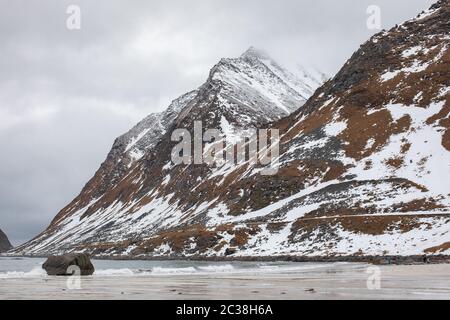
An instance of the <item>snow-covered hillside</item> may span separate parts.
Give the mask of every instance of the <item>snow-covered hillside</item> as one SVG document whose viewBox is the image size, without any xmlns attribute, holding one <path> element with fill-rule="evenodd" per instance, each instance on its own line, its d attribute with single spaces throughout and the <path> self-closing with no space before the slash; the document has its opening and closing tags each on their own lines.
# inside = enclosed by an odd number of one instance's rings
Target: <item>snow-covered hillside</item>
<svg viewBox="0 0 450 320">
<path fill-rule="evenodd" d="M 286 116 L 301 107 L 322 83 L 322 79 L 305 73 L 298 77 L 278 64 L 264 52 L 251 47 L 238 58 L 223 59 L 213 67 L 207 80 L 201 87 L 178 98 L 164 112 L 151 114 L 122 136 L 117 138 L 107 158 L 95 175 L 87 184 L 78 197 L 56 216 L 49 229 L 56 227 L 55 233 L 50 236 L 48 230 L 32 242 L 37 245 L 29 253 L 53 251 L 50 247 L 57 242 L 59 246 L 69 247 L 101 234 L 105 235 L 104 230 L 119 241 L 132 237 L 138 238 L 149 233 L 155 224 L 168 225 L 170 219 L 164 220 L 156 212 L 171 212 L 176 208 L 169 204 L 167 197 L 163 197 L 140 209 L 139 213 L 155 206 L 155 214 L 144 219 L 138 215 L 138 222 L 132 227 L 126 222 L 113 232 L 109 228 L 114 224 L 117 228 L 123 219 L 128 220 L 128 213 L 135 211 L 136 199 L 118 205 L 116 189 L 138 170 L 146 170 L 148 158 L 157 153 L 166 157 L 171 154 L 169 150 L 163 151 L 164 141 L 176 127 L 190 127 L 186 124 L 200 119 L 205 127 L 213 128 L 218 127 L 228 140 L 251 128 L 255 128 Z M 151 178 L 152 184 L 158 181 L 163 187 L 169 180 L 170 174 L 160 178 L 157 174 Z M 169 162 L 161 169 L 164 171 L 171 167 Z M 131 183 L 141 183 L 141 176 Z M 173 219 L 175 226 L 178 219 Z"/>
</svg>

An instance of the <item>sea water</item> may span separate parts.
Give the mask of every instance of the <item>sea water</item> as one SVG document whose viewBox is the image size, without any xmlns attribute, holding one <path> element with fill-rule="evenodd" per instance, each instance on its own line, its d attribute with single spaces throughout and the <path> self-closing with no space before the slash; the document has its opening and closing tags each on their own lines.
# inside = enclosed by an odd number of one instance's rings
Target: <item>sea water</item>
<svg viewBox="0 0 450 320">
<path fill-rule="evenodd" d="M 228 262 L 195 261 L 172 260 L 168 261 L 140 260 L 101 260 L 93 259 L 92 262 L 95 268 L 95 272 L 93 276 L 99 277 L 104 276 L 139 276 L 143 275 L 147 276 L 156 275 L 184 275 L 221 274 L 225 273 L 230 274 L 258 274 L 265 273 L 310 272 L 314 270 L 318 271 L 325 268 L 329 268 L 336 264 L 324 263 L 307 263 L 285 262 L 240 262 L 236 261 Z M 42 265 L 45 261 L 45 258 L 0 257 L 0 278 L 10 278 L 39 277 L 46 276 L 45 270 L 42 269 Z"/>
</svg>

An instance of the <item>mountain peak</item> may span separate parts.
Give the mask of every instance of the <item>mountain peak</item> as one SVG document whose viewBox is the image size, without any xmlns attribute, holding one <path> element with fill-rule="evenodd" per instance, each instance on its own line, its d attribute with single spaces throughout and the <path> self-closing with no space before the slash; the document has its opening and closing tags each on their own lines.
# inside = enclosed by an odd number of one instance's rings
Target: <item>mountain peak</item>
<svg viewBox="0 0 450 320">
<path fill-rule="evenodd" d="M 268 55 L 266 51 L 251 46 L 251 47 L 244 52 L 240 57 L 241 58 L 246 58 L 261 59 L 265 60 L 266 59 L 271 59 L 269 55 Z"/>
<path fill-rule="evenodd" d="M 219 63 L 211 69 L 209 79 L 212 80 L 218 80 L 223 83 L 228 83 L 230 87 L 234 87 L 240 91 L 244 88 L 249 86 L 259 92 L 262 85 L 269 91 L 262 94 L 268 93 L 271 101 L 274 96 L 281 98 L 274 104 L 278 106 L 288 104 L 292 104 L 293 108 L 288 108 L 288 110 L 283 107 L 284 113 L 289 113 L 299 108 L 314 92 L 325 80 L 324 74 L 319 72 L 314 73 L 300 72 L 298 70 L 290 71 L 279 64 L 263 50 L 252 46 L 240 56 L 236 58 L 222 58 Z M 283 92 L 272 92 L 277 90 L 276 88 L 281 89 Z"/>
</svg>

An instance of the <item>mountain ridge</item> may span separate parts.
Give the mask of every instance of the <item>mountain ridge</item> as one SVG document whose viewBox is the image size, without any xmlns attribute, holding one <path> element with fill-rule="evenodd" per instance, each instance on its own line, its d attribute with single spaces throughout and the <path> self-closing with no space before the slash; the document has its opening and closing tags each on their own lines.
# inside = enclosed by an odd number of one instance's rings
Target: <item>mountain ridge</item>
<svg viewBox="0 0 450 320">
<path fill-rule="evenodd" d="M 144 167 L 151 167 L 154 156 L 152 150 L 164 139 L 169 140 L 170 132 L 177 127 L 190 127 L 195 120 L 201 120 L 206 127 L 228 126 L 227 130 L 238 131 L 242 128 L 254 128 L 287 115 L 305 102 L 303 95 L 312 93 L 307 91 L 300 94 L 292 88 L 296 86 L 288 81 L 295 80 L 295 76 L 290 74 L 290 78 L 283 80 L 271 71 L 265 63 L 275 63 L 268 55 L 264 53 L 264 63 L 260 52 L 252 47 L 238 58 L 222 59 L 212 69 L 206 82 L 199 88 L 174 100 L 167 110 L 159 114 L 152 114 L 147 117 L 127 133 L 117 139 L 106 160 L 96 174 L 77 197 L 55 217 L 51 224 L 50 229 L 66 219 L 79 208 L 87 208 L 80 219 L 85 218 L 108 204 L 99 204 L 106 198 L 112 198 L 108 194 L 131 172 L 136 168 L 136 176 L 140 175 L 139 170 L 145 171 Z M 154 133 L 153 126 L 166 116 L 170 120 L 165 122 L 164 130 L 158 130 Z M 140 154 L 134 162 L 129 151 L 138 146 L 136 153 Z M 158 151 L 166 157 L 170 154 L 170 149 Z M 276 64 L 277 70 L 285 74 L 289 73 Z M 139 141 L 143 141 L 144 148 L 139 148 Z M 267 90 L 269 85 L 275 84 L 274 88 Z M 173 104 L 177 112 L 171 112 Z M 118 191 L 123 195 L 129 191 Z M 151 139 L 143 140 L 149 134 Z M 157 168 L 158 173 L 163 169 Z M 150 130 L 143 134 L 143 130 Z M 38 237 L 31 241 L 37 241 Z"/>
</svg>

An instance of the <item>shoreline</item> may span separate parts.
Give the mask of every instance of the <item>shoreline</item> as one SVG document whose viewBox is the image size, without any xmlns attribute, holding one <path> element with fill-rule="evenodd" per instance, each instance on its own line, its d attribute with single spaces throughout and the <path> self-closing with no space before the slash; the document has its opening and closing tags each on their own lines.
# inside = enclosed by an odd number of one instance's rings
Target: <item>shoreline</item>
<svg viewBox="0 0 450 320">
<path fill-rule="evenodd" d="M 243 256 L 239 257 L 225 256 L 138 256 L 116 255 L 107 256 L 101 255 L 90 255 L 91 259 L 98 260 L 119 260 L 123 261 L 127 260 L 138 261 L 200 261 L 223 262 L 230 262 L 234 261 L 239 262 L 320 262 L 324 263 L 341 262 L 357 262 L 368 263 L 376 265 L 406 265 L 429 264 L 446 264 L 450 263 L 450 255 L 414 255 L 408 256 L 388 255 L 346 256 L 315 256 L 311 257 L 305 256 L 290 256 L 286 255 L 276 256 Z M 0 254 L 0 257 L 21 258 L 47 258 L 52 255 L 22 255 Z"/>
<path fill-rule="evenodd" d="M 69 277 L 47 276 L 40 276 L 0 279 L 0 300 L 13 299 L 50 300 L 93 300 L 97 299 L 106 300 L 253 300 L 261 301 L 266 300 L 348 300 L 425 299 L 439 299 L 446 300 L 450 299 L 450 264 L 404 265 L 387 265 L 376 267 L 363 264 L 331 264 L 326 267 L 282 271 L 239 273 L 230 272 L 198 274 L 155 274 L 128 276 L 130 275 L 97 275 L 80 277 L 79 287 L 70 287 Z"/>
</svg>

